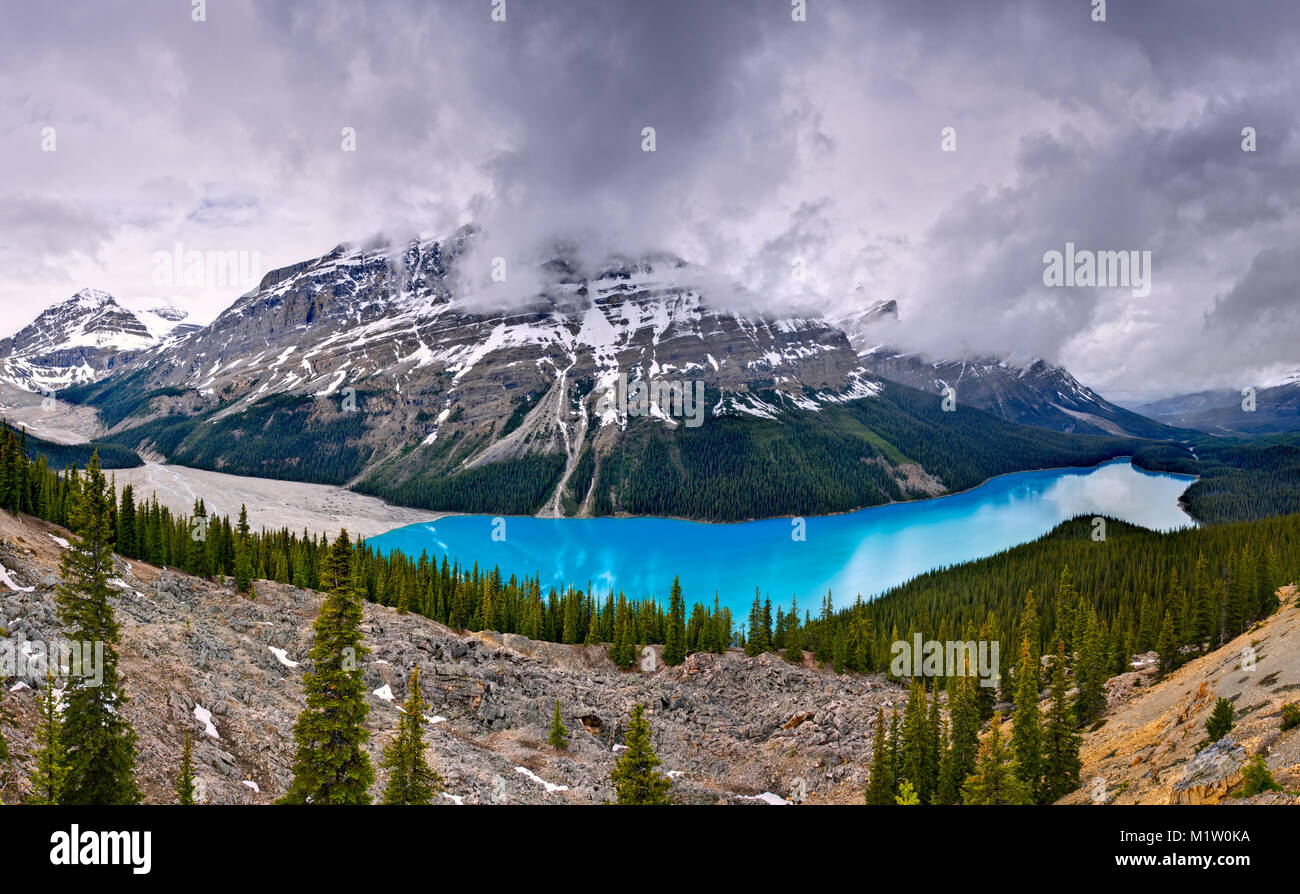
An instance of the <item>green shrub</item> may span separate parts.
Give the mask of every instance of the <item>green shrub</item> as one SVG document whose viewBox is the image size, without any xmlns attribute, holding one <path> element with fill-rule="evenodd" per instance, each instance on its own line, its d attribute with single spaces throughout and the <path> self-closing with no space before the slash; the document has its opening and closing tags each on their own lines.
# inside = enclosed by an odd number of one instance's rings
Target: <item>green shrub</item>
<svg viewBox="0 0 1300 894">
<path fill-rule="evenodd" d="M 1248 797 L 1267 791 L 1281 791 L 1282 787 L 1273 778 L 1268 768 L 1263 755 L 1257 755 L 1248 761 L 1244 768 L 1243 775 L 1244 786 L 1242 792 L 1243 797 Z"/>
</svg>

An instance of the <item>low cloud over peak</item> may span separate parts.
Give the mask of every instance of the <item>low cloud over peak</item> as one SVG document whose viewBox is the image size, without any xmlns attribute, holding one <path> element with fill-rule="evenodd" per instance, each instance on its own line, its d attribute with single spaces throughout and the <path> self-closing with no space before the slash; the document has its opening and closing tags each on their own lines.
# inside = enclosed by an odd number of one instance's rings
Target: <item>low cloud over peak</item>
<svg viewBox="0 0 1300 894">
<path fill-rule="evenodd" d="M 484 274 L 495 257 L 530 271 L 558 245 L 576 246 L 587 259 L 669 252 L 692 262 L 757 309 L 849 313 L 882 298 L 900 299 L 899 334 L 917 351 L 1046 357 L 1109 395 L 1132 398 L 1251 381 L 1288 362 L 1300 325 L 1288 302 L 1297 281 L 1295 56 L 1300 8 L 1288 1 L 1110 3 L 1107 22 L 1092 22 L 1087 4 L 1006 0 L 986 3 L 810 0 L 804 23 L 780 0 L 725 3 L 508 0 L 506 22 L 492 21 L 490 2 L 220 3 L 195 23 L 186 4 L 147 0 L 124 7 L 89 2 L 12 10 L 0 41 L 0 150 L 0 301 L 13 330 L 31 311 L 92 283 L 137 306 L 171 303 L 206 321 L 234 300 L 240 288 L 157 284 L 150 259 L 180 243 L 190 250 L 257 252 L 266 270 L 319 255 L 329 246 L 383 232 L 396 241 L 443 236 L 470 222 L 482 230 L 473 247 Z M 1102 286 L 1055 288 L 1043 284 L 1043 255 L 1070 242 L 1082 249 L 1152 252 L 1151 294 Z"/>
</svg>

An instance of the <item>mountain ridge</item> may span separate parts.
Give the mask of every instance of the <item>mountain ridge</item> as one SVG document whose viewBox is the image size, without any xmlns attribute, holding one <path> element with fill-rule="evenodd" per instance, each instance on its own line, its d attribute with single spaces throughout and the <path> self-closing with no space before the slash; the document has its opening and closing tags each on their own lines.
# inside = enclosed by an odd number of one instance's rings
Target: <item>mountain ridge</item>
<svg viewBox="0 0 1300 894">
<path fill-rule="evenodd" d="M 508 302 L 474 281 L 477 230 L 466 226 L 444 241 L 337 246 L 323 255 L 273 270 L 204 327 L 182 331 L 116 364 L 110 372 L 66 385 L 59 397 L 97 412 L 107 442 L 203 470 L 340 485 L 406 505 L 445 511 L 563 515 L 650 514 L 723 520 L 841 511 L 969 487 L 983 475 L 1030 468 L 1036 463 L 1089 464 L 1121 454 L 1134 426 L 1095 425 L 1056 409 L 1056 429 L 1085 439 L 1063 441 L 1041 417 L 1023 431 L 982 417 L 965 380 L 959 381 L 958 414 L 935 416 L 941 400 L 906 396 L 867 364 L 843 329 L 820 317 L 776 317 L 723 307 L 745 302 L 708 272 L 667 253 L 584 265 L 569 251 L 540 266 L 527 294 Z M 981 439 L 1006 438 L 1011 459 L 986 457 L 972 463 Z M 863 321 L 896 314 L 896 303 L 866 305 Z M 662 392 L 669 402 L 627 400 L 643 386 Z M 1025 406 L 1043 401 L 1031 394 L 1015 397 Z M 1008 400 L 991 412 L 1011 419 Z M 1151 422 L 1154 436 L 1171 431 Z"/>
</svg>

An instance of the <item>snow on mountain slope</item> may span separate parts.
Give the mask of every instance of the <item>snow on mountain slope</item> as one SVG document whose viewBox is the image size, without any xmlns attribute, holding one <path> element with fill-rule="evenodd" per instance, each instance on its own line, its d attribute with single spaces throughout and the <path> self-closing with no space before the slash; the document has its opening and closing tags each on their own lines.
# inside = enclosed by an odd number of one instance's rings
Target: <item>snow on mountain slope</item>
<svg viewBox="0 0 1300 894">
<path fill-rule="evenodd" d="M 666 283 L 649 261 L 581 274 L 560 263 L 546 291 L 520 306 L 492 314 L 476 310 L 456 291 L 450 266 L 459 244 L 453 243 L 449 253 L 437 242 L 411 245 L 397 265 L 383 252 L 340 247 L 321 258 L 269 274 L 258 290 L 242 297 L 210 325 L 188 337 L 183 351 L 157 351 L 154 375 L 159 386 L 188 387 L 227 403 L 222 413 L 236 413 L 269 395 L 290 393 L 329 397 L 350 386 L 391 390 L 413 405 L 430 409 L 428 398 L 436 392 L 438 411 L 458 405 L 471 416 L 496 412 L 492 398 L 524 387 L 529 392 L 544 390 L 566 373 L 571 382 L 583 378 L 586 392 L 611 390 L 622 371 L 630 380 L 707 377 L 731 392 L 734 412 L 759 412 L 764 402 L 746 393 L 745 384 L 765 383 L 791 405 L 807 406 L 874 393 L 841 334 L 822 321 L 749 318 L 713 310 L 698 290 Z M 682 279 L 686 264 L 673 260 L 671 281 Z M 602 424 L 626 424 L 625 416 L 604 414 Z"/>
<path fill-rule="evenodd" d="M 1038 359 L 1016 363 L 1004 357 L 988 356 L 938 360 L 890 345 L 895 333 L 889 323 L 897 321 L 898 307 L 894 300 L 873 303 L 861 312 L 838 315 L 836 321 L 850 338 L 866 369 L 875 375 L 937 395 L 952 387 L 958 401 L 996 414 L 1015 422 L 1064 432 L 1157 438 L 1176 437 L 1178 431 L 1111 403 L 1077 381 L 1066 368 Z"/>
<path fill-rule="evenodd" d="M 142 311 L 138 311 L 134 314 L 146 328 L 156 343 L 161 344 L 171 339 L 175 339 L 187 334 L 199 331 L 202 327 L 197 324 L 185 322 L 188 316 L 185 311 L 169 306 L 161 306 Z"/>
<path fill-rule="evenodd" d="M 158 344 L 158 340 L 138 317 L 121 306 L 107 293 L 87 288 L 79 291 L 69 299 L 45 310 L 29 325 L 0 343 L 0 380 L 28 391 L 44 392 L 95 380 L 120 367 Z"/>
<path fill-rule="evenodd" d="M 271 272 L 208 325 L 137 356 L 113 387 L 105 427 L 142 447 L 174 452 L 182 434 L 189 462 L 227 469 L 235 441 L 256 474 L 339 481 L 399 456 L 414 469 L 442 468 L 452 473 L 527 457 L 564 457 L 562 485 L 585 450 L 606 451 L 630 428 L 648 421 L 669 430 L 697 421 L 700 413 L 781 421 L 785 412 L 810 412 L 879 393 L 880 383 L 863 369 L 844 334 L 821 319 L 777 319 L 728 311 L 711 304 L 708 274 L 674 257 L 613 258 L 589 270 L 563 255 L 542 266 L 536 293 L 507 303 L 489 293 L 468 294 L 460 268 L 475 230 L 465 227 L 448 240 L 373 247 L 340 246 L 322 256 Z M 700 387 L 707 396 L 703 406 L 651 405 L 648 419 L 616 398 L 621 377 L 694 395 Z M 201 420 L 198 428 L 158 441 L 158 429 L 187 419 Z M 314 456 L 287 446 L 294 434 L 312 435 Z M 95 401 L 82 392 L 69 398 Z"/>
</svg>

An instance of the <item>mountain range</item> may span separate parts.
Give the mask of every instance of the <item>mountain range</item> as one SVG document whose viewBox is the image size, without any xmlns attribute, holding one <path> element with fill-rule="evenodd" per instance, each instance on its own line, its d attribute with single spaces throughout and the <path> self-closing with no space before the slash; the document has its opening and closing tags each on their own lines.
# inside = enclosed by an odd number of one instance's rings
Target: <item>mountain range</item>
<svg viewBox="0 0 1300 894">
<path fill-rule="evenodd" d="M 1259 389 L 1243 390 L 1221 389 L 1181 395 L 1145 404 L 1135 408 L 1137 412 L 1169 425 L 1185 427 L 1221 435 L 1244 434 L 1256 435 L 1295 431 L 1300 425 L 1300 369 L 1282 381 Z"/>
<path fill-rule="evenodd" d="M 272 271 L 207 326 L 186 325 L 178 312 L 131 313 L 103 292 L 82 290 L 0 345 L 5 380 L 30 391 L 56 388 L 64 401 L 94 408 L 103 430 L 97 441 L 186 465 L 253 476 L 342 484 L 404 504 L 447 511 L 564 515 L 651 514 L 721 520 L 834 511 L 955 491 L 1003 471 L 1092 461 L 1132 452 L 1139 438 L 1178 442 L 1194 433 L 1113 405 L 1075 380 L 1066 369 L 1038 360 L 1022 366 L 997 357 L 936 361 L 888 345 L 888 323 L 898 317 L 896 302 L 870 302 L 850 316 L 781 318 L 728 308 L 709 272 L 668 254 L 611 259 L 591 267 L 562 252 L 539 270 L 540 284 L 526 299 L 509 301 L 467 284 L 475 230 L 466 226 L 446 240 L 338 247 L 322 256 Z M 615 401 L 628 385 L 653 385 L 678 395 L 699 383 L 709 424 L 696 427 L 679 406 Z M 953 388 L 955 412 L 944 412 L 944 389 Z"/>
<path fill-rule="evenodd" d="M 1020 364 L 1003 357 L 989 355 L 937 360 L 890 345 L 891 325 L 898 321 L 898 303 L 894 300 L 877 302 L 860 311 L 836 320 L 849 336 L 864 366 L 873 374 L 927 392 L 941 393 L 951 387 L 955 399 L 1015 422 L 1070 433 L 1100 434 L 1160 439 L 1179 436 L 1174 422 L 1162 423 L 1113 404 L 1077 381 L 1067 369 L 1037 358 Z"/>
</svg>

